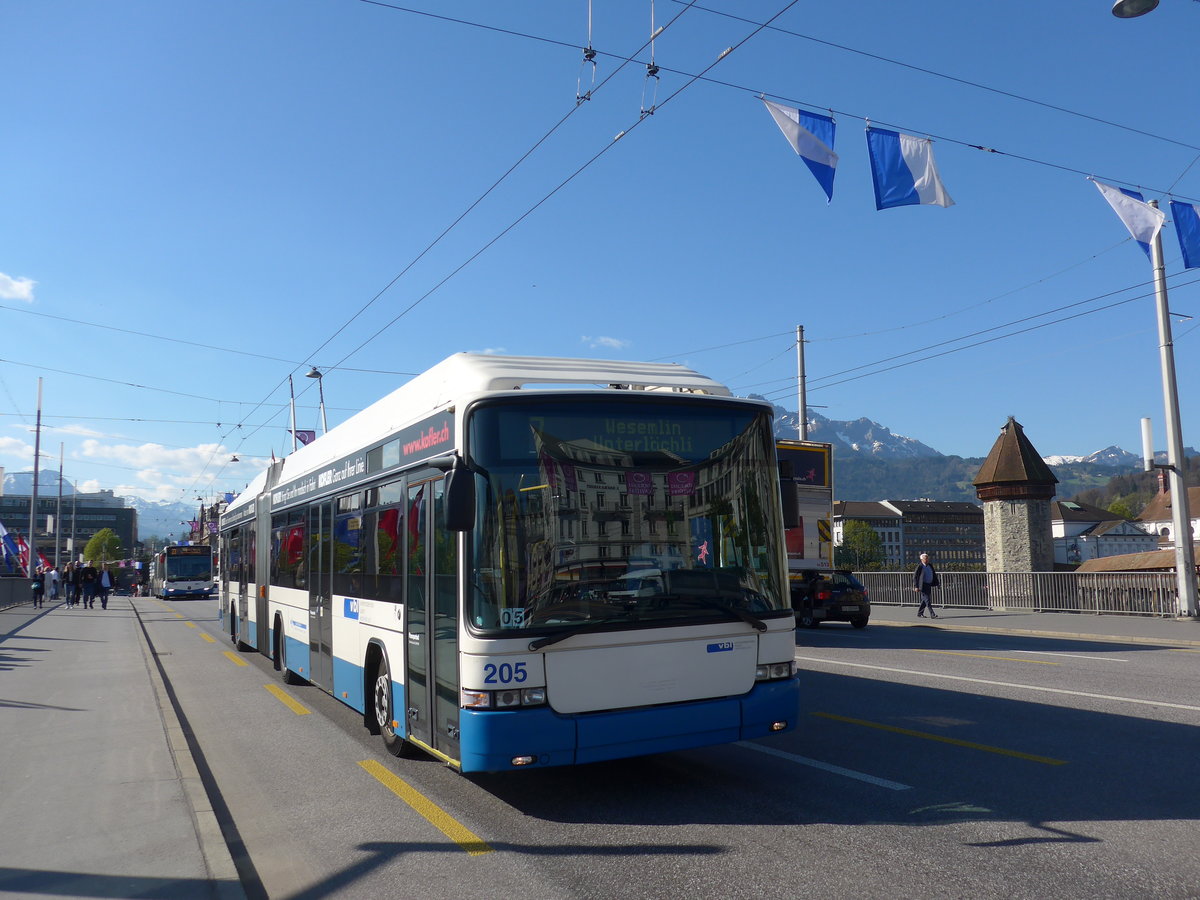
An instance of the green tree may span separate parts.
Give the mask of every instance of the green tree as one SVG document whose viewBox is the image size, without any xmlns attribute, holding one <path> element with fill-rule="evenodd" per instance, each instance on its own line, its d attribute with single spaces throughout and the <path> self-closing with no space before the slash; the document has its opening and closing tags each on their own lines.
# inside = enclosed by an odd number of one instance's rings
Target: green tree
<svg viewBox="0 0 1200 900">
<path fill-rule="evenodd" d="M 849 519 L 844 523 L 842 544 L 835 550 L 835 564 L 841 568 L 850 568 L 855 570 L 878 569 L 883 567 L 885 556 L 881 539 L 876 531 L 865 521 Z"/>
<path fill-rule="evenodd" d="M 1111 501 L 1107 507 L 1107 511 L 1115 514 L 1127 519 L 1132 519 L 1136 517 L 1138 511 L 1134 509 L 1129 496 L 1121 496 Z"/>
<path fill-rule="evenodd" d="M 120 557 L 121 544 L 119 536 L 110 528 L 102 528 L 88 542 L 84 551 L 84 559 L 90 561 L 95 565 L 116 560 Z"/>
</svg>

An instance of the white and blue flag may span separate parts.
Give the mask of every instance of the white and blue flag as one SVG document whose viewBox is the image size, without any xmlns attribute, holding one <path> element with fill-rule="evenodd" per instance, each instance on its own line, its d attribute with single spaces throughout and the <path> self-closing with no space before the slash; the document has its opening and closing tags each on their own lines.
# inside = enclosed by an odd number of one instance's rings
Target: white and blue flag
<svg viewBox="0 0 1200 900">
<path fill-rule="evenodd" d="M 1171 213 L 1180 245 L 1185 268 L 1193 268 L 1200 267 L 1200 207 L 1193 205 L 1172 200 L 1170 203 Z"/>
<path fill-rule="evenodd" d="M 1132 236 L 1150 259 L 1151 255 L 1151 244 L 1160 231 L 1165 221 L 1165 214 L 1144 201 L 1143 196 L 1138 192 L 1108 185 L 1092 179 L 1101 193 L 1116 213 Z"/>
<path fill-rule="evenodd" d="M 866 134 L 871 165 L 877 210 L 906 205 L 933 205 L 948 207 L 955 204 L 942 184 L 935 164 L 930 140 L 887 130 L 868 127 Z"/>
<path fill-rule="evenodd" d="M 836 127 L 833 118 L 781 105 L 762 98 L 765 105 L 791 146 L 803 160 L 825 192 L 830 203 L 832 199 L 834 178 L 838 157 L 833 150 Z"/>
</svg>

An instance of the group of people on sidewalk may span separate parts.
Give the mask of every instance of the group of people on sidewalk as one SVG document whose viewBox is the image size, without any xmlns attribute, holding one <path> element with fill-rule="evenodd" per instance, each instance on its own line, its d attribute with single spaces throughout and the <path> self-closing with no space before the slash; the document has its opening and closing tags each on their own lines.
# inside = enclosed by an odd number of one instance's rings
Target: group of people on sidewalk
<svg viewBox="0 0 1200 900">
<path fill-rule="evenodd" d="M 46 599 L 58 601 L 61 587 L 66 607 L 94 608 L 97 595 L 100 600 L 102 609 L 106 609 L 110 593 L 117 588 L 117 577 L 104 562 L 98 571 L 89 560 L 81 565 L 75 562 L 68 563 L 61 575 L 55 566 L 38 566 L 32 580 L 33 604 L 35 608 L 44 607 Z"/>
</svg>

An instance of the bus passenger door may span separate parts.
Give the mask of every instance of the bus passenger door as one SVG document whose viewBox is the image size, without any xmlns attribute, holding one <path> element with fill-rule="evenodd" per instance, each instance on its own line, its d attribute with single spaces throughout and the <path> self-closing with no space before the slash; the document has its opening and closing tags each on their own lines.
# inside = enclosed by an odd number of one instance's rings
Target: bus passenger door
<svg viewBox="0 0 1200 900">
<path fill-rule="evenodd" d="M 406 680 L 406 717 L 409 736 L 452 759 L 459 759 L 459 689 L 457 643 L 456 535 L 439 526 L 443 519 L 443 481 L 439 479 L 409 486 L 408 506 L 406 595 L 407 635 Z"/>
<path fill-rule="evenodd" d="M 308 515 L 309 618 L 310 671 L 307 676 L 313 684 L 332 690 L 332 545 L 333 528 L 332 505 L 329 501 L 309 506 Z"/>
</svg>

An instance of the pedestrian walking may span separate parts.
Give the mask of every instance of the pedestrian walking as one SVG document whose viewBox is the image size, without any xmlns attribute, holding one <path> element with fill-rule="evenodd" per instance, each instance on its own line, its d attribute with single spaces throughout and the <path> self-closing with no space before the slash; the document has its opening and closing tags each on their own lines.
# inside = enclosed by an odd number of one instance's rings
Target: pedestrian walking
<svg viewBox="0 0 1200 900">
<path fill-rule="evenodd" d="M 62 573 L 62 580 L 64 596 L 67 608 L 71 608 L 75 605 L 77 596 L 77 582 L 74 577 L 76 565 L 73 560 L 65 566 Z"/>
<path fill-rule="evenodd" d="M 36 569 L 32 579 L 32 603 L 35 608 L 41 608 L 44 604 L 45 576 L 43 567 L 39 566 Z"/>
<path fill-rule="evenodd" d="M 97 571 L 92 565 L 90 561 L 86 561 L 84 566 L 80 571 L 80 586 L 82 590 L 82 604 L 84 608 L 94 608 L 96 585 L 98 575 Z"/>
<path fill-rule="evenodd" d="M 97 578 L 97 589 L 101 598 L 102 609 L 106 609 L 110 591 L 115 590 L 116 586 L 116 575 L 109 570 L 107 563 L 102 563 L 102 568 Z"/>
<path fill-rule="evenodd" d="M 938 617 L 934 612 L 932 602 L 931 593 L 933 588 L 939 586 L 938 574 L 930 561 L 928 553 L 922 553 L 918 564 L 913 575 L 914 585 L 913 590 L 920 593 L 921 597 L 918 609 L 918 617 L 924 617 L 926 607 L 929 612 L 929 617 L 934 619 Z"/>
<path fill-rule="evenodd" d="M 60 576 L 55 566 L 51 565 L 45 573 L 46 591 L 52 603 L 59 599 Z"/>
<path fill-rule="evenodd" d="M 82 600 L 81 573 L 82 567 L 77 560 L 71 563 L 71 576 L 72 590 L 74 597 L 76 606 L 82 606 Z"/>
</svg>

